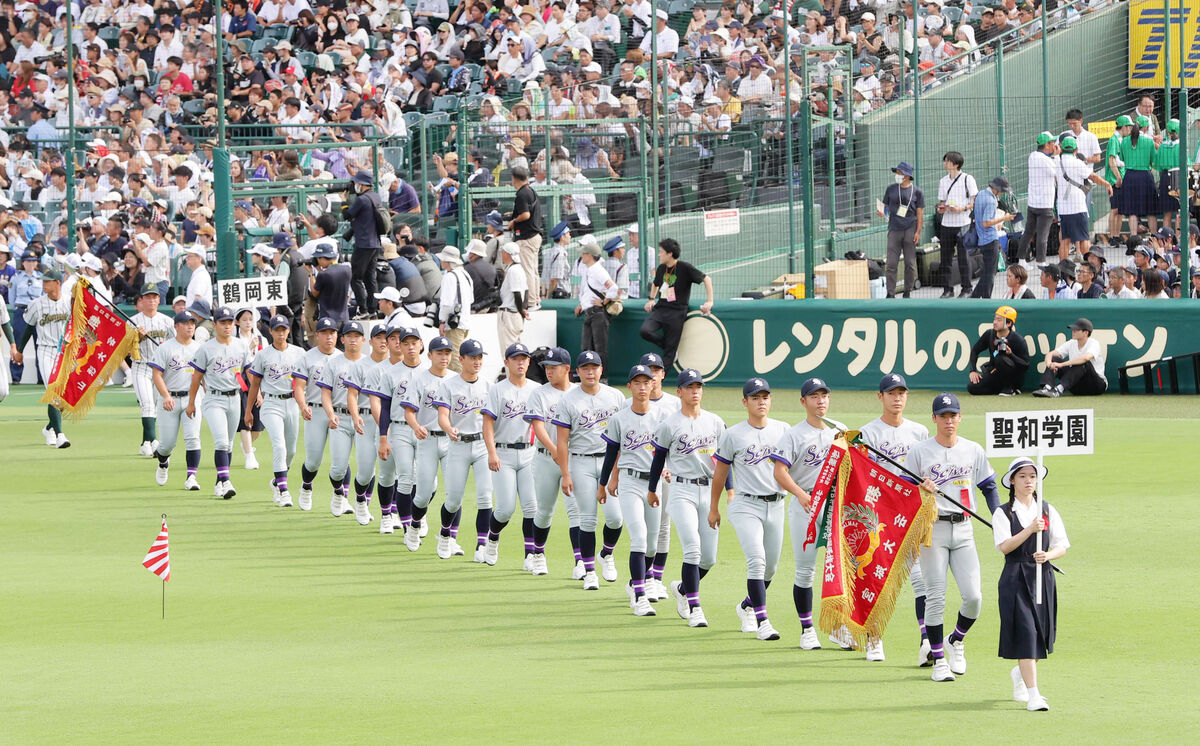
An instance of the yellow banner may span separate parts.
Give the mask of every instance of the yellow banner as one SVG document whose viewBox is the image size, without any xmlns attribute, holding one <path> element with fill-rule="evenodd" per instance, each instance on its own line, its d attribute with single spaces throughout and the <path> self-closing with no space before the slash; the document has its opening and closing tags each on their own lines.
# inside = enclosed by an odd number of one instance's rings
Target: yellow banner
<svg viewBox="0 0 1200 746">
<path fill-rule="evenodd" d="M 1102 145 L 1108 141 L 1115 131 L 1115 120 L 1108 120 L 1106 121 L 1092 122 L 1087 125 L 1088 131 L 1095 135 Z"/>
<path fill-rule="evenodd" d="M 1200 85 L 1200 0 L 1185 0 L 1182 4 L 1182 20 L 1179 0 L 1169 0 L 1169 25 L 1164 3 L 1154 0 L 1144 0 L 1129 3 L 1129 51 L 1128 84 L 1130 88 L 1161 88 L 1165 87 L 1164 72 L 1166 60 L 1170 56 L 1170 83 L 1173 88 L 1180 85 L 1181 59 L 1185 86 L 1194 87 Z M 1181 27 L 1183 35 L 1182 46 L 1180 40 Z"/>
</svg>

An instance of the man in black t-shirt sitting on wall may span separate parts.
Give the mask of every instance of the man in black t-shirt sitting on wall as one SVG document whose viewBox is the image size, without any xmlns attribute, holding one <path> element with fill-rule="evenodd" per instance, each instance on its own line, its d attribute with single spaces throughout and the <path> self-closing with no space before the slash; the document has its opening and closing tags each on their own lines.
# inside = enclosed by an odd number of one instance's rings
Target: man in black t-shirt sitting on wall
<svg viewBox="0 0 1200 746">
<path fill-rule="evenodd" d="M 640 334 L 643 339 L 662 348 L 665 367 L 670 369 L 675 359 L 684 323 L 688 314 L 691 289 L 693 285 L 703 283 L 707 298 L 700 308 L 701 312 L 706 315 L 710 312 L 713 304 L 713 286 L 711 278 L 689 263 L 680 260 L 680 246 L 674 239 L 664 238 L 659 245 L 659 263 L 650 290 L 650 298 L 644 309 L 650 314 L 641 327 Z"/>
</svg>

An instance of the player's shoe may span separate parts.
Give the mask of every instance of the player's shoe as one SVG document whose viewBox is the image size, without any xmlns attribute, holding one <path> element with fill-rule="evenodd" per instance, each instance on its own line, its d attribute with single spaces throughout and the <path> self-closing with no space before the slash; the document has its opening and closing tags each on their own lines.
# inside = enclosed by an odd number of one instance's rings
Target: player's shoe
<svg viewBox="0 0 1200 746">
<path fill-rule="evenodd" d="M 197 491 L 200 489 L 195 474 L 188 474 L 185 480 L 184 489 L 188 491 Z"/>
<path fill-rule="evenodd" d="M 820 650 L 821 646 L 815 627 L 808 627 L 803 629 L 799 645 L 800 649 L 805 650 Z"/>
<path fill-rule="evenodd" d="M 301 510 L 308 511 L 312 508 L 312 489 L 305 489 L 302 485 L 298 498 L 298 505 Z"/>
<path fill-rule="evenodd" d="M 222 482 L 218 480 L 213 487 L 213 493 L 215 497 L 222 497 Z"/>
<path fill-rule="evenodd" d="M 741 626 L 742 633 L 757 633 L 757 621 L 753 609 L 742 606 L 740 601 L 734 608 L 740 620 Z"/>
<path fill-rule="evenodd" d="M 935 682 L 950 682 L 955 681 L 955 675 L 951 670 L 947 661 L 944 657 L 935 659 L 931 676 L 931 680 Z"/>
<path fill-rule="evenodd" d="M 665 586 L 660 579 L 655 578 L 646 580 L 646 594 L 650 601 L 654 602 L 667 599 L 669 595 Z"/>
<path fill-rule="evenodd" d="M 153 455 L 153 447 L 151 441 L 143 441 L 139 447 L 138 454 L 143 457 L 149 457 Z"/>
<path fill-rule="evenodd" d="M 918 667 L 928 667 L 933 665 L 933 659 L 931 653 L 931 646 L 927 638 L 922 638 L 918 658 Z"/>
<path fill-rule="evenodd" d="M 367 525 L 374 519 L 369 510 L 369 502 L 365 500 L 355 502 L 354 510 L 357 522 L 363 526 Z"/>
<path fill-rule="evenodd" d="M 219 485 L 218 489 L 220 491 L 219 495 L 223 500 L 228 500 L 236 495 L 236 491 L 230 480 L 223 480 Z"/>
<path fill-rule="evenodd" d="M 693 628 L 706 627 L 708 626 L 707 620 L 700 606 L 692 608 L 688 618 L 688 626 Z"/>
<path fill-rule="evenodd" d="M 428 534 L 429 529 L 428 522 L 424 516 L 419 523 L 419 538 L 424 539 Z"/>
<path fill-rule="evenodd" d="M 473 562 L 483 564 L 486 560 L 486 550 L 485 545 L 477 545 L 473 554 Z"/>
<path fill-rule="evenodd" d="M 681 619 L 689 619 L 690 612 L 689 609 L 689 604 L 686 597 L 681 588 L 681 581 L 674 581 L 670 583 L 670 593 L 674 598 L 676 605 L 676 610 Z"/>
<path fill-rule="evenodd" d="M 1047 711 L 1050 709 L 1048 703 L 1044 697 L 1039 695 L 1036 697 L 1031 697 L 1025 706 L 1028 711 Z"/>
<path fill-rule="evenodd" d="M 599 557 L 599 562 L 601 569 L 601 577 L 608 582 L 615 582 L 618 578 L 614 557 L 611 555 Z"/>
<path fill-rule="evenodd" d="M 436 552 L 438 557 L 441 559 L 448 559 L 452 556 L 451 537 L 443 536 L 439 536 L 438 539 Z"/>
<path fill-rule="evenodd" d="M 779 640 L 780 636 L 768 620 L 764 619 L 757 627 L 757 639 L 767 641 Z"/>
<path fill-rule="evenodd" d="M 1014 701 L 1023 702 L 1029 702 L 1030 696 L 1020 672 L 1019 666 L 1014 666 L 1010 673 L 1013 689 L 1012 689 Z"/>
<path fill-rule="evenodd" d="M 593 590 L 598 590 L 599 586 L 598 577 L 594 571 L 586 571 L 583 577 L 582 587 L 584 591 Z"/>
<path fill-rule="evenodd" d="M 159 441 L 156 439 L 151 442 L 151 456 L 154 456 L 157 451 L 159 445 Z"/>
<path fill-rule="evenodd" d="M 465 551 L 461 545 L 457 541 L 455 537 L 450 537 L 450 542 L 451 552 L 453 556 L 465 556 Z"/>
<path fill-rule="evenodd" d="M 536 563 L 535 555 L 531 554 L 527 554 L 524 559 L 523 564 L 523 571 L 532 573 Z"/>
<path fill-rule="evenodd" d="M 656 612 L 647 597 L 644 595 L 633 604 L 633 613 L 637 616 L 656 616 Z"/>
<path fill-rule="evenodd" d="M 255 470 L 259 469 L 259 465 L 255 455 L 255 449 L 252 448 L 250 452 L 244 454 L 244 468 L 247 470 Z"/>
<path fill-rule="evenodd" d="M 270 485 L 273 495 L 273 503 L 276 507 L 280 507 L 280 491 L 276 484 L 272 481 Z"/>
<path fill-rule="evenodd" d="M 632 579 L 626 583 L 625 588 L 629 601 L 630 608 L 636 608 L 637 597 L 634 589 L 632 585 Z"/>
<path fill-rule="evenodd" d="M 484 545 L 484 562 L 490 566 L 496 565 L 498 561 L 498 540 L 493 540 L 489 538 Z"/>
<path fill-rule="evenodd" d="M 419 536 L 419 528 L 413 524 L 405 528 L 404 537 L 404 542 L 407 549 L 412 552 L 418 551 L 421 545 L 421 540 Z"/>
<path fill-rule="evenodd" d="M 293 500 L 288 490 L 281 490 L 279 493 L 279 506 L 285 508 L 293 507 Z"/>
<path fill-rule="evenodd" d="M 57 435 L 48 425 L 41 430 L 45 440 L 45 444 L 50 447 L 57 447 Z"/>
<path fill-rule="evenodd" d="M 842 650 L 847 651 L 852 650 L 856 647 L 856 643 L 850 635 L 847 628 L 843 625 L 832 632 L 829 636 L 829 640 L 834 643 Z"/>
<path fill-rule="evenodd" d="M 379 534 L 393 534 L 395 527 L 391 519 L 391 514 L 385 514 L 381 516 L 379 527 Z"/>
<path fill-rule="evenodd" d="M 946 655 L 951 671 L 957 675 L 964 675 L 967 671 L 967 663 L 965 657 L 965 646 L 964 641 L 960 640 L 946 646 Z"/>
<path fill-rule="evenodd" d="M 541 575 L 548 575 L 548 567 L 546 558 L 544 553 L 533 555 L 533 565 L 532 574 L 536 576 Z"/>
<path fill-rule="evenodd" d="M 164 465 L 160 465 L 156 467 L 155 476 L 156 485 L 163 486 L 167 484 L 169 475 L 168 467 Z"/>
<path fill-rule="evenodd" d="M 586 572 L 584 564 L 581 560 L 577 560 L 573 568 L 571 578 L 573 580 L 581 580 Z"/>
<path fill-rule="evenodd" d="M 873 662 L 881 662 L 885 661 L 885 657 L 883 644 L 881 639 L 868 640 L 866 655 L 866 660 Z"/>
<path fill-rule="evenodd" d="M 69 440 L 64 433 L 59 432 L 57 435 L 55 445 L 59 449 L 63 449 L 68 448 L 72 445 Z"/>
<path fill-rule="evenodd" d="M 344 514 L 346 503 L 345 497 L 341 494 L 335 491 L 331 497 L 330 508 L 331 512 L 334 517 L 339 517 Z"/>
</svg>

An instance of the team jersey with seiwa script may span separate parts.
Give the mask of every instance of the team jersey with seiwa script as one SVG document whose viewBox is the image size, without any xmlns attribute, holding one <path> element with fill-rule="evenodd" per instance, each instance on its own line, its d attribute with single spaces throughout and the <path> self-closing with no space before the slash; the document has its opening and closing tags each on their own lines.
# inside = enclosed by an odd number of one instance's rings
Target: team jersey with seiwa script
<svg viewBox="0 0 1200 746">
<path fill-rule="evenodd" d="M 581 386 L 568 391 L 560 400 L 552 422 L 554 425 L 569 428 L 568 451 L 573 454 L 602 455 L 607 448 L 602 438 L 609 420 L 624 404 L 624 397 L 616 388 L 601 384 L 595 394 L 587 394 Z"/>
<path fill-rule="evenodd" d="M 918 443 L 929 439 L 929 433 L 926 427 L 912 420 L 903 419 L 899 426 L 891 426 L 880 418 L 876 419 L 862 426 L 860 433 L 861 440 L 899 463 L 904 463 L 907 455 L 911 448 Z M 894 470 L 894 466 L 881 457 L 873 453 L 868 453 L 872 460 L 890 470 Z"/>
<path fill-rule="evenodd" d="M 649 407 L 647 413 L 641 414 L 634 411 L 631 403 L 627 403 L 614 415 L 610 417 L 602 437 L 606 443 L 617 445 L 620 449 L 616 467 L 649 474 L 654 451 L 653 440 L 665 413 L 665 408 Z"/>
<path fill-rule="evenodd" d="M 694 480 L 713 477 L 713 457 L 716 452 L 718 442 L 725 429 L 725 424 L 719 416 L 711 412 L 701 410 L 696 418 L 689 417 L 680 412 L 669 415 L 661 421 L 654 435 L 653 444 L 668 450 L 665 468 L 675 477 Z"/>
<path fill-rule="evenodd" d="M 525 418 L 529 400 L 539 385 L 527 380 L 524 386 L 518 387 L 506 378 L 490 387 L 482 413 L 493 420 L 495 443 L 531 443 L 531 425 Z"/>
<path fill-rule="evenodd" d="M 193 373 L 190 363 L 201 344 L 193 340 L 186 345 L 181 344 L 177 339 L 171 338 L 155 348 L 153 357 L 147 362 L 151 367 L 160 371 L 168 392 L 188 392 Z"/>
<path fill-rule="evenodd" d="M 328 355 L 323 353 L 317 348 L 313 347 L 306 351 L 293 372 L 293 377 L 306 382 L 304 395 L 305 401 L 310 407 L 321 407 L 321 396 L 318 382 L 325 367 L 332 359 L 344 356 L 342 352 L 335 350 Z"/>
<path fill-rule="evenodd" d="M 927 477 L 944 492 L 957 499 L 966 507 L 976 511 L 974 488 L 995 477 L 984 450 L 978 443 L 959 437 L 953 447 L 948 448 L 939 444 L 934 437 L 917 444 L 908 452 L 905 463 L 906 467 L 923 478 Z M 960 513 L 961 509 L 938 495 L 937 500 L 938 513 Z"/>
<path fill-rule="evenodd" d="M 780 420 L 768 419 L 762 428 L 755 428 L 744 420 L 725 430 L 720 437 L 714 458 L 731 466 L 734 486 L 737 495 L 760 496 L 778 495 L 781 491 L 774 477 L 774 465 L 770 457 L 776 445 L 788 431 L 788 425 Z"/>
<path fill-rule="evenodd" d="M 249 372 L 261 379 L 260 387 L 261 393 L 279 396 L 292 394 L 292 374 L 305 352 L 297 346 L 289 344 L 284 350 L 279 350 L 272 345 L 259 350 L 249 368 Z"/>
<path fill-rule="evenodd" d="M 451 427 L 457 428 L 460 435 L 482 434 L 482 420 L 481 409 L 486 405 L 489 385 L 481 376 L 473 382 L 467 382 L 460 374 L 444 378 L 438 387 L 434 397 L 435 406 L 448 408 Z"/>
<path fill-rule="evenodd" d="M 231 338 L 229 344 L 222 344 L 214 337 L 201 345 L 195 354 L 190 364 L 196 370 L 204 374 L 204 386 L 207 391 L 231 391 L 241 389 L 236 375 L 249 365 L 252 359 L 251 351 L 243 339 Z"/>
<path fill-rule="evenodd" d="M 437 408 L 435 402 L 437 392 L 442 382 L 455 375 L 447 372 L 440 376 L 434 374 L 431 368 L 423 368 L 412 374 L 401 400 L 402 406 L 415 412 L 418 424 L 430 431 L 440 431 Z"/>
<path fill-rule="evenodd" d="M 831 445 L 839 432 L 845 430 L 845 425 L 831 420 L 832 426 L 817 429 L 805 420 L 788 429 L 770 457 L 788 467 L 789 473 L 798 486 L 806 492 L 811 492 Z"/>
<path fill-rule="evenodd" d="M 564 395 L 577 386 L 571 383 L 569 388 L 565 390 L 559 390 L 550 383 L 546 383 L 539 386 L 532 392 L 526 405 L 525 420 L 531 422 L 535 420 L 540 420 L 546 423 L 546 430 L 551 442 L 557 445 L 558 430 L 552 423 L 556 414 L 558 405 Z"/>
</svg>

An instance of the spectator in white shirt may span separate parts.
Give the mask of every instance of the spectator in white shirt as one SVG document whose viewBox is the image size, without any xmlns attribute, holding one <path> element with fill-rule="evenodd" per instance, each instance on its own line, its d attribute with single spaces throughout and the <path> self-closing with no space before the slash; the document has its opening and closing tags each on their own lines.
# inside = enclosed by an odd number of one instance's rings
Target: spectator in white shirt
<svg viewBox="0 0 1200 746">
<path fill-rule="evenodd" d="M 212 304 L 213 286 L 211 277 L 205 265 L 206 251 L 203 246 L 195 245 L 185 249 L 185 259 L 187 268 L 191 270 L 191 274 L 185 294 L 189 308 L 197 299 Z"/>
<path fill-rule="evenodd" d="M 1101 395 L 1107 390 L 1107 381 L 1104 372 L 1104 360 L 1099 343 L 1091 337 L 1094 327 L 1088 319 L 1080 318 L 1070 326 L 1072 339 L 1045 355 L 1045 371 L 1042 378 L 1042 387 L 1032 394 L 1036 397 L 1058 397 L 1067 392 L 1077 395 Z"/>
<path fill-rule="evenodd" d="M 1122 266 L 1114 266 L 1109 269 L 1108 275 L 1109 277 L 1109 287 L 1104 296 L 1109 299 L 1138 299 L 1142 296 L 1127 284 L 1132 278 L 1127 269 Z"/>
<path fill-rule="evenodd" d="M 270 197 L 271 210 L 267 217 L 266 224 L 267 227 L 273 228 L 277 231 L 289 231 L 292 217 L 287 204 L 288 199 L 286 195 L 278 195 Z"/>
<path fill-rule="evenodd" d="M 743 105 L 754 104 L 764 104 L 773 92 L 771 81 L 769 76 L 765 74 L 765 61 L 758 55 L 751 58 L 749 65 L 750 74 L 740 81 L 737 91 L 737 95 Z"/>
<path fill-rule="evenodd" d="M 656 11 L 657 25 L 657 55 L 663 59 L 673 59 L 678 51 L 679 43 L 678 33 L 668 26 L 668 14 L 666 10 L 660 9 Z M 644 55 L 649 58 L 652 52 L 652 37 L 646 35 L 639 46 Z"/>
<path fill-rule="evenodd" d="M 1081 256 L 1090 250 L 1088 196 L 1084 189 L 1084 184 L 1090 181 L 1105 188 L 1111 197 L 1112 186 L 1094 172 L 1088 164 L 1076 156 L 1077 143 L 1073 135 L 1062 138 L 1060 147 L 1063 152 L 1058 155 L 1057 188 L 1057 200 L 1056 205 L 1060 222 L 1060 243 L 1058 249 L 1059 260 L 1068 259 L 1072 242 Z"/>
<path fill-rule="evenodd" d="M 183 51 L 183 45 L 177 37 L 174 27 L 167 25 L 159 28 L 160 41 L 155 50 L 153 61 L 153 69 L 160 72 L 167 71 L 167 60 L 172 57 L 182 57 Z"/>
<path fill-rule="evenodd" d="M 1088 164 L 1099 163 L 1102 159 L 1102 151 L 1097 136 L 1083 127 L 1083 112 L 1078 109 L 1071 109 L 1066 113 L 1067 130 L 1060 134 L 1060 141 L 1063 136 L 1070 135 L 1075 138 L 1077 145 L 1076 155 Z"/>
<path fill-rule="evenodd" d="M 1040 264 L 1045 262 L 1049 232 L 1054 216 L 1057 179 L 1059 168 L 1054 156 L 1058 151 L 1056 140 L 1050 132 L 1041 132 L 1037 138 L 1037 149 L 1030 154 L 1027 161 L 1028 173 L 1028 183 L 1027 212 L 1024 231 L 1020 243 L 1018 257 L 1029 259 L 1030 242 L 1036 238 L 1036 261 Z"/>
</svg>

